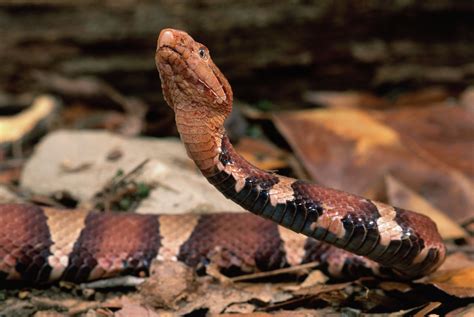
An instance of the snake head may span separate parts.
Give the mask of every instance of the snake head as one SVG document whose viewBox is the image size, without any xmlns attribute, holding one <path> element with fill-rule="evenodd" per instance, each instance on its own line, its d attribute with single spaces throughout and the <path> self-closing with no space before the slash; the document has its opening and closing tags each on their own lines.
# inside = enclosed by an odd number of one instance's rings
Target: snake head
<svg viewBox="0 0 474 317">
<path fill-rule="evenodd" d="M 210 56 L 208 49 L 203 45 L 197 42 L 189 35 L 186 32 L 172 29 L 163 29 L 160 33 L 157 43 L 157 48 L 155 58 L 156 63 L 160 76 L 165 99 L 169 106 L 176 111 L 178 107 L 206 107 L 210 110 L 227 116 L 230 113 L 232 105 L 232 91 L 228 82 L 224 76 L 213 62 Z"/>
</svg>

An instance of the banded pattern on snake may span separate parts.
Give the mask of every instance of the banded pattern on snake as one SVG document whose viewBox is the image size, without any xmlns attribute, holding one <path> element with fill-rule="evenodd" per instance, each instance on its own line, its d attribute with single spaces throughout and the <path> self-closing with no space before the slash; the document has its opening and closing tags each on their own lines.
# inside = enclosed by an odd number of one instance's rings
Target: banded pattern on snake
<svg viewBox="0 0 474 317">
<path fill-rule="evenodd" d="M 166 261 L 180 261 L 192 267 L 204 268 L 210 263 L 228 275 L 270 270 L 316 261 L 322 262 L 322 269 L 335 276 L 358 276 L 371 273 L 366 268 L 374 264 L 360 257 L 355 257 L 309 238 L 295 233 L 272 222 L 248 213 L 223 213 L 202 215 L 194 214 L 172 215 L 149 215 L 122 213 L 99 213 L 76 210 L 62 210 L 23 204 L 0 204 L 0 282 L 7 280 L 21 280 L 37 283 L 51 282 L 60 279 L 76 283 L 121 275 L 147 276 L 153 260 Z"/>
<path fill-rule="evenodd" d="M 379 263 L 401 277 L 414 278 L 427 274 L 440 266 L 445 256 L 445 247 L 433 221 L 423 215 L 315 184 L 282 176 L 259 169 L 249 163 L 234 150 L 225 134 L 224 123 L 232 108 L 233 94 L 228 81 L 213 62 L 206 47 L 195 41 L 186 32 L 165 28 L 159 36 L 155 60 L 160 74 L 164 96 L 168 104 L 174 111 L 178 130 L 188 152 L 205 177 L 223 194 L 253 213 L 272 220 L 294 231 L 368 258 Z"/>
</svg>

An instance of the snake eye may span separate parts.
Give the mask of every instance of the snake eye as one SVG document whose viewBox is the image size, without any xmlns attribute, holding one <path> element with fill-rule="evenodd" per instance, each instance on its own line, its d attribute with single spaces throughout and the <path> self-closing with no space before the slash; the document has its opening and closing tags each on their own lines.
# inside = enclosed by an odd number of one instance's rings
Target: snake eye
<svg viewBox="0 0 474 317">
<path fill-rule="evenodd" d="M 206 51 L 204 47 L 200 47 L 202 48 L 199 48 L 198 53 L 200 57 L 204 59 L 205 57 L 206 59 Z"/>
</svg>

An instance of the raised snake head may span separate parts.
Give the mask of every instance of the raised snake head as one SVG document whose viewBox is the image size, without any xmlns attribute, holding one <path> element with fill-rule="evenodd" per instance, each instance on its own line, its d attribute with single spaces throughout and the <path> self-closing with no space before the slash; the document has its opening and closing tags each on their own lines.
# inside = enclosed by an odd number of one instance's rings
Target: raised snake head
<svg viewBox="0 0 474 317">
<path fill-rule="evenodd" d="M 157 48 L 155 58 L 156 63 L 160 76 L 165 99 L 169 106 L 176 111 L 182 109 L 202 111 L 206 109 L 226 117 L 231 112 L 232 104 L 232 90 L 227 80 L 214 63 L 210 57 L 207 47 L 197 42 L 189 35 L 186 32 L 172 29 L 163 29 L 160 33 L 157 43 Z"/>
</svg>

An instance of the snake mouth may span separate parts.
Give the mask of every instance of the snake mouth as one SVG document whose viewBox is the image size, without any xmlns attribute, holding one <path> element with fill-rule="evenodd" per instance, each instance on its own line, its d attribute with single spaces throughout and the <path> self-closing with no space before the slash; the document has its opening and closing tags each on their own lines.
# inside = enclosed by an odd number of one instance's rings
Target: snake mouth
<svg viewBox="0 0 474 317">
<path fill-rule="evenodd" d="M 183 62 L 187 64 L 186 61 L 180 52 L 179 52 L 173 47 L 168 45 L 164 45 L 159 47 L 158 47 L 156 51 L 156 55 L 162 57 L 162 59 L 166 62 L 171 65 L 172 64 L 169 60 L 169 56 L 170 55 L 166 56 L 161 52 L 167 51 L 171 53 L 172 54 L 176 54 Z"/>
</svg>

